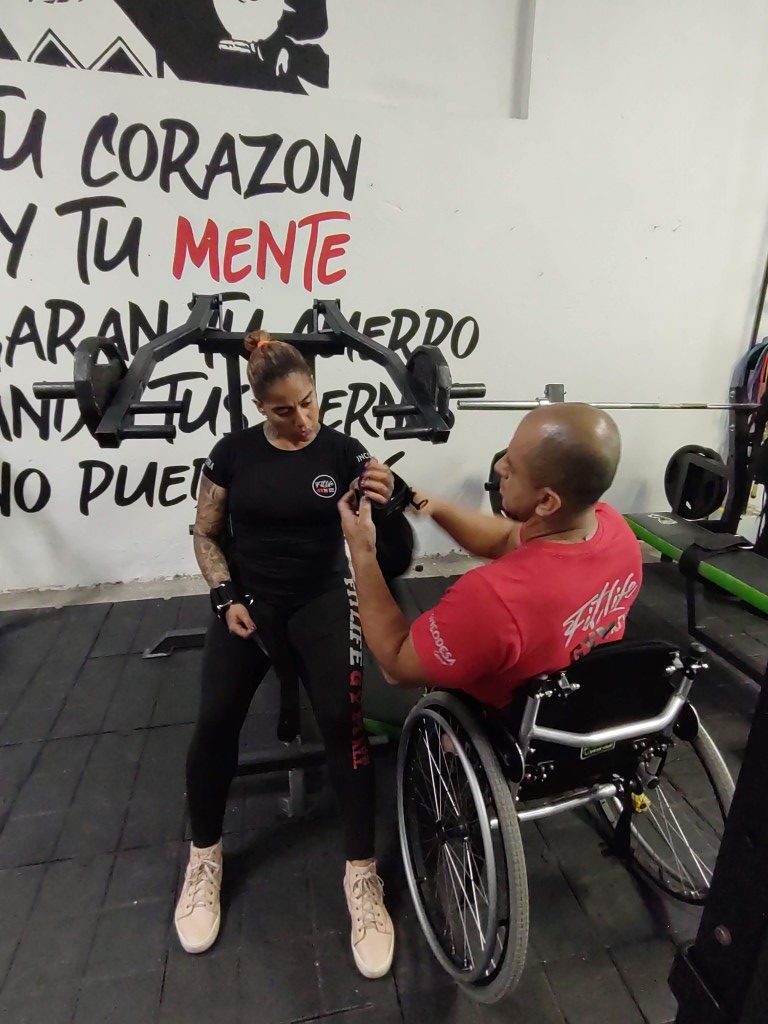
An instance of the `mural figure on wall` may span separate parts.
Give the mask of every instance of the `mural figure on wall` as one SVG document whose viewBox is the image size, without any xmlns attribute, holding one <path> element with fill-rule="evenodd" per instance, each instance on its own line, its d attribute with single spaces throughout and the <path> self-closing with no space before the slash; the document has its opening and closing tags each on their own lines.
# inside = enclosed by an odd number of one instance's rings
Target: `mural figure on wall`
<svg viewBox="0 0 768 1024">
<path fill-rule="evenodd" d="M 298 93 L 306 92 L 305 85 L 328 88 L 329 58 L 319 43 L 309 42 L 323 37 L 328 29 L 326 0 L 114 0 L 156 50 L 160 59 L 181 79 Z"/>
<path fill-rule="evenodd" d="M 218 46 L 222 50 L 250 54 L 255 53 L 261 61 L 265 60 L 262 43 L 276 33 L 278 25 L 285 9 L 283 0 L 213 0 L 217 15 L 231 37 L 220 41 Z M 284 73 L 288 70 L 288 52 L 281 46 L 275 69 L 277 75 Z"/>
<path fill-rule="evenodd" d="M 172 76 L 184 80 L 302 94 L 310 87 L 327 89 L 329 82 L 329 57 L 318 41 L 328 30 L 326 0 L 57 0 L 42 0 L 43 9 L 51 11 L 50 22 L 31 46 L 28 40 L 30 22 L 18 16 L 12 20 L 6 10 L 0 11 L 0 59 L 13 59 L 59 66 L 145 75 Z M 90 8 L 99 18 L 99 28 L 115 23 L 106 48 L 93 60 L 90 54 L 94 41 L 82 14 Z M 155 54 L 155 62 L 140 59 L 136 52 L 148 46 Z M 129 33 L 132 24 L 136 39 L 125 38 Z"/>
</svg>

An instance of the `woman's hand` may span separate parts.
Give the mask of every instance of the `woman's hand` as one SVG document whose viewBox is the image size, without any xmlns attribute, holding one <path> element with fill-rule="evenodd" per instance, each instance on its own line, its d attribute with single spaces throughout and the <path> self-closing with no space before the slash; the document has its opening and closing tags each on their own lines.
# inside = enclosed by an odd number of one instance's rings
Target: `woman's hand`
<svg viewBox="0 0 768 1024">
<path fill-rule="evenodd" d="M 386 465 L 379 462 L 374 458 L 367 462 L 359 479 L 359 485 L 364 495 L 370 499 L 373 503 L 382 505 L 386 503 L 392 495 L 394 488 L 394 477 L 390 468 Z"/>
<path fill-rule="evenodd" d="M 234 603 L 226 610 L 225 617 L 226 623 L 230 633 L 244 639 L 248 639 L 255 631 L 255 625 L 245 605 L 238 603 Z"/>
</svg>

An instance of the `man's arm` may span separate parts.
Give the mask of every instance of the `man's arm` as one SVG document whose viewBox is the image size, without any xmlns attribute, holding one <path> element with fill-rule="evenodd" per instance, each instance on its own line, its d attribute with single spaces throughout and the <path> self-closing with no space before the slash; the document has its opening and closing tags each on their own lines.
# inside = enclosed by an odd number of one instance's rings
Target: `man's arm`
<svg viewBox="0 0 768 1024">
<path fill-rule="evenodd" d="M 350 549 L 355 578 L 361 623 L 365 641 L 381 669 L 387 682 L 394 686 L 415 687 L 426 685 L 430 682 L 425 669 L 411 642 L 409 623 L 392 596 L 379 567 L 374 546 L 372 550 L 362 550 L 356 547 Z"/>
<path fill-rule="evenodd" d="M 198 565 L 209 587 L 214 588 L 229 580 L 231 575 L 226 559 L 219 545 L 219 540 L 225 528 L 227 501 L 227 491 L 203 475 L 200 479 L 197 508 L 193 534 L 194 551 Z"/>
<path fill-rule="evenodd" d="M 358 513 L 353 495 L 350 491 L 338 504 L 343 529 L 353 565 L 362 630 L 369 649 L 381 667 L 387 681 L 396 686 L 440 685 L 455 688 L 496 669 L 507 655 L 507 644 L 492 605 L 478 618 L 477 583 L 472 572 L 449 590 L 433 611 L 424 614 L 411 626 L 393 598 L 383 578 L 376 556 L 376 531 L 372 521 L 370 501 L 363 496 Z M 413 640 L 416 631 L 426 618 L 430 624 L 427 628 L 434 642 L 434 659 L 427 664 L 420 655 Z M 435 618 L 441 609 L 443 621 L 447 610 L 451 611 L 444 634 L 432 637 L 436 627 Z"/>
<path fill-rule="evenodd" d="M 462 548 L 475 556 L 493 560 L 520 546 L 520 524 L 512 520 L 472 511 L 441 499 L 416 493 L 415 500 L 427 500 L 421 515 L 427 515 L 459 544 Z"/>
</svg>

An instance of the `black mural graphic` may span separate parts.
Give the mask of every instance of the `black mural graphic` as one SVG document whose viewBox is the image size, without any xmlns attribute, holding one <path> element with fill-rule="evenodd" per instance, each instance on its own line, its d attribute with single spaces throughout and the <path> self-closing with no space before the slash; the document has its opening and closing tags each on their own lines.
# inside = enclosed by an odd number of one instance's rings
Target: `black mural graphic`
<svg viewBox="0 0 768 1024">
<path fill-rule="evenodd" d="M 304 94 L 308 85 L 327 89 L 329 81 L 329 58 L 319 41 L 328 30 L 326 0 L 112 0 L 155 51 L 155 67 L 147 68 L 120 32 L 125 32 L 124 20 L 116 21 L 116 37 L 96 59 L 85 64 L 78 56 L 80 39 L 67 36 L 65 20 L 57 18 L 57 31 L 48 28 L 28 54 L 18 52 L 11 28 L 0 21 L 0 59 L 18 59 L 55 66 L 161 77 L 168 71 L 182 80 Z"/>
<path fill-rule="evenodd" d="M 19 55 L 0 27 L 0 59 L 4 59 L 19 60 Z"/>
</svg>

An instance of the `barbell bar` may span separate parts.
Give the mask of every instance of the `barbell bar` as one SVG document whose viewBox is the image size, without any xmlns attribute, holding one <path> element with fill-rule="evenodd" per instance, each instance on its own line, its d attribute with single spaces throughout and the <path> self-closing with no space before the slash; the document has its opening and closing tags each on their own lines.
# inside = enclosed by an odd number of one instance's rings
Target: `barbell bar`
<svg viewBox="0 0 768 1024">
<path fill-rule="evenodd" d="M 459 410 L 476 411 L 529 411 L 544 406 L 565 402 L 565 389 L 563 384 L 547 384 L 545 388 L 544 398 L 538 398 L 531 400 L 507 400 L 483 399 L 459 400 L 458 405 Z M 607 410 L 671 410 L 694 411 L 708 410 L 755 411 L 761 407 L 759 403 L 648 403 L 590 402 L 585 404 Z"/>
</svg>

